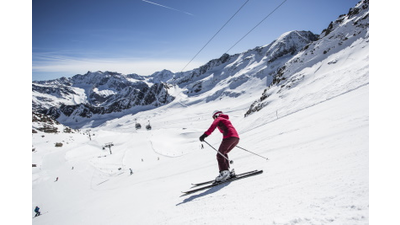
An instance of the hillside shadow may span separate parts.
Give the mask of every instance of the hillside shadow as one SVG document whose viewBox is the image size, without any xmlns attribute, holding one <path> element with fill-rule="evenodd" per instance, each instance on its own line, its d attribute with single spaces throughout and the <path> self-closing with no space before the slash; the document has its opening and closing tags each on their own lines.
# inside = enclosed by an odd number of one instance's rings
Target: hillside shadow
<svg viewBox="0 0 400 225">
<path fill-rule="evenodd" d="M 207 195 L 212 194 L 216 192 L 229 185 L 232 182 L 226 182 L 226 183 L 215 186 L 201 193 L 197 194 L 188 195 L 184 195 L 181 197 L 189 196 L 189 197 L 185 199 L 181 202 L 175 205 L 177 206 L 190 202 L 196 199 Z"/>
</svg>

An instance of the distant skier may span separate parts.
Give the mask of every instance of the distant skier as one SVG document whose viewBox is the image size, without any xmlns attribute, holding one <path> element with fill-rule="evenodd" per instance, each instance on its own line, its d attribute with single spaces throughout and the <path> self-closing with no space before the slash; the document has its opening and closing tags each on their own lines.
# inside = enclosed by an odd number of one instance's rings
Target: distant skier
<svg viewBox="0 0 400 225">
<path fill-rule="evenodd" d="M 40 210 L 40 209 L 37 205 L 34 210 L 35 214 L 36 212 L 35 217 L 36 217 L 41 215 Z"/>
<path fill-rule="evenodd" d="M 229 170 L 229 165 L 228 154 L 239 142 L 239 136 L 236 130 L 230 121 L 228 116 L 221 111 L 217 110 L 213 112 L 212 117 L 214 120 L 208 130 L 202 135 L 198 138 L 203 142 L 205 138 L 209 136 L 217 127 L 223 135 L 223 139 L 218 150 L 222 154 L 228 159 L 226 159 L 218 153 L 216 155 L 219 168 L 219 174 L 214 181 L 224 181 L 231 177 L 231 172 Z M 235 173 L 232 170 L 232 175 Z"/>
<path fill-rule="evenodd" d="M 133 175 L 133 171 L 130 167 L 129 169 L 130 171 L 130 175 Z"/>
</svg>

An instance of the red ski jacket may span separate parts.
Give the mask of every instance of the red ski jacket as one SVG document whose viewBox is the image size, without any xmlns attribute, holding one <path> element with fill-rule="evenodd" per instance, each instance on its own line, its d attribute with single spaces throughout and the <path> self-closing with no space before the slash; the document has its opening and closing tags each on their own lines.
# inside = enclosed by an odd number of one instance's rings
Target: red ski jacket
<svg viewBox="0 0 400 225">
<path fill-rule="evenodd" d="M 236 130 L 233 126 L 229 119 L 229 116 L 225 114 L 220 114 L 219 117 L 217 117 L 209 128 L 205 133 L 207 136 L 211 135 L 211 134 L 215 129 L 217 127 L 223 135 L 223 139 L 229 138 L 231 137 L 235 137 L 239 138 L 239 136 Z"/>
</svg>

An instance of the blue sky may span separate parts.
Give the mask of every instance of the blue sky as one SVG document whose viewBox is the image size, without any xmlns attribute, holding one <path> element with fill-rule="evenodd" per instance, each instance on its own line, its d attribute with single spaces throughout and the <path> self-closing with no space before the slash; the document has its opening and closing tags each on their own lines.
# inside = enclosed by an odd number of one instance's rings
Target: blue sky
<svg viewBox="0 0 400 225">
<path fill-rule="evenodd" d="M 232 54 L 239 53 L 258 46 L 267 45 L 284 33 L 293 30 L 308 30 L 318 34 L 340 15 L 348 12 L 349 8 L 354 7 L 359 0 L 279 0 L 145 0 L 32 0 L 32 80 L 46 80 L 86 73 L 88 71 L 113 71 L 126 74 L 133 73 L 148 75 L 166 68 L 174 72 L 186 71 L 196 68 L 225 53 Z M 211 38 L 243 5 L 243 7 L 232 19 L 197 56 L 188 66 L 188 63 Z M 241 41 L 231 49 L 230 48 L 264 18 L 282 3 L 278 9 Z"/>
</svg>

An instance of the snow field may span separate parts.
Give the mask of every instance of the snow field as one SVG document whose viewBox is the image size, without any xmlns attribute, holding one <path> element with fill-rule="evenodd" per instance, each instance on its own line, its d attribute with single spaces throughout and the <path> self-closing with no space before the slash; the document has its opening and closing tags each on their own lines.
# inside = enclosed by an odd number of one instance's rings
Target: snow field
<svg viewBox="0 0 400 225">
<path fill-rule="evenodd" d="M 206 145 L 201 150 L 198 138 L 211 122 L 209 114 L 216 105 L 208 104 L 203 111 L 193 108 L 181 109 L 179 113 L 172 109 L 154 117 L 153 131 L 135 130 L 132 123 L 130 132 L 107 129 L 92 130 L 92 141 L 86 136 L 78 134 L 37 135 L 33 135 L 33 144 L 37 149 L 32 161 L 41 160 L 41 167 L 33 169 L 33 197 L 32 208 L 38 204 L 46 214 L 33 220 L 33 224 L 212 224 L 220 223 L 243 224 L 368 224 L 368 84 L 337 97 L 297 112 L 248 129 L 244 122 L 256 124 L 261 116 L 242 117 L 243 109 L 239 106 L 229 109 L 233 122 L 238 128 L 241 138 L 240 146 L 269 158 L 268 161 L 235 148 L 229 156 L 236 162 L 232 165 L 238 173 L 256 169 L 264 169 L 263 174 L 179 198 L 180 192 L 189 188 L 191 183 L 212 179 L 217 175 L 216 152 Z M 206 140 L 217 148 L 220 140 L 219 134 L 214 133 Z M 71 140 L 61 148 L 55 148 L 52 143 L 63 138 Z M 113 141 L 112 156 L 107 150 L 102 150 L 102 145 Z M 164 121 L 165 127 L 156 128 L 160 121 Z M 129 168 L 133 168 L 134 174 L 129 176 Z"/>
</svg>

